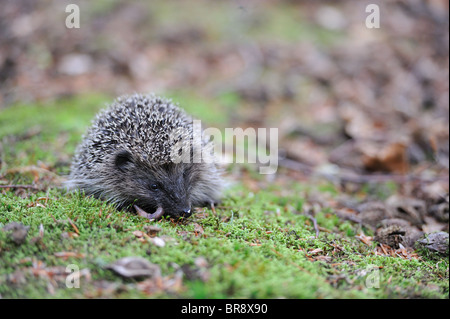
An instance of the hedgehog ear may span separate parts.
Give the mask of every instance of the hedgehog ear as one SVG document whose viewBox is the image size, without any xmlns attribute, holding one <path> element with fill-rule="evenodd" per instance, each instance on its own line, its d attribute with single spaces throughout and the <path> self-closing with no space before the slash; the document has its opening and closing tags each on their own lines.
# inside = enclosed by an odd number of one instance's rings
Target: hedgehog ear
<svg viewBox="0 0 450 319">
<path fill-rule="evenodd" d="M 120 171 L 125 172 L 130 162 L 131 163 L 132 162 L 132 158 L 131 154 L 127 151 L 125 150 L 123 150 L 116 154 L 115 159 L 115 165 Z"/>
</svg>

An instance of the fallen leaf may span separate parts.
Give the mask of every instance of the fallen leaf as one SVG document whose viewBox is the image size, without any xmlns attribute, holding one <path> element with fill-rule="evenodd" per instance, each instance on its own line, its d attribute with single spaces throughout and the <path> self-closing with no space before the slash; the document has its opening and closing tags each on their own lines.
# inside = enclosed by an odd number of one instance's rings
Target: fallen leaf
<svg viewBox="0 0 450 319">
<path fill-rule="evenodd" d="M 321 256 L 318 256 L 314 257 L 314 260 L 324 261 L 326 262 L 330 262 L 332 258 L 329 256 L 319 255 Z"/>
<path fill-rule="evenodd" d="M 69 217 L 68 220 L 71 225 L 74 229 L 77 234 L 79 234 L 79 231 L 77 227 L 72 221 Z"/>
<path fill-rule="evenodd" d="M 106 268 L 110 269 L 122 276 L 127 278 L 146 277 L 153 277 L 160 276 L 161 271 L 159 266 L 155 264 L 150 263 L 147 259 L 140 257 L 124 257 L 109 265 Z"/>
<path fill-rule="evenodd" d="M 174 274 L 165 277 L 161 277 L 160 275 L 150 278 L 136 284 L 137 289 L 148 295 L 152 295 L 159 292 L 174 293 L 180 292 L 184 288 L 182 284 L 183 272 L 180 268 Z"/>
<path fill-rule="evenodd" d="M 160 247 L 164 247 L 165 246 L 165 242 L 162 238 L 158 237 L 151 237 L 153 238 L 149 238 L 149 241 L 156 246 Z"/>
<path fill-rule="evenodd" d="M 145 225 L 144 228 L 145 232 L 151 237 L 153 237 L 157 235 L 161 230 L 161 228 L 153 225 Z"/>
<path fill-rule="evenodd" d="M 84 254 L 76 252 L 57 252 L 53 254 L 55 255 L 54 256 L 61 258 L 63 258 L 65 260 L 71 257 L 80 258 L 84 258 L 85 256 Z"/>
<path fill-rule="evenodd" d="M 137 230 L 132 232 L 133 234 L 134 235 L 139 238 L 140 238 L 144 236 L 144 233 L 141 231 Z"/>
<path fill-rule="evenodd" d="M 318 249 L 314 249 L 310 251 L 308 251 L 308 255 L 311 255 L 309 256 L 314 255 L 322 252 L 324 251 L 320 248 L 316 248 Z"/>
<path fill-rule="evenodd" d="M 357 238 L 362 242 L 368 246 L 372 246 L 372 237 L 368 236 L 366 236 L 362 231 L 360 234 L 355 236 Z"/>
<path fill-rule="evenodd" d="M 62 233 L 61 234 L 61 238 L 65 239 L 66 238 L 75 238 L 80 236 L 77 233 L 73 232 L 64 232 Z"/>
<path fill-rule="evenodd" d="M 370 145 L 372 147 L 367 147 L 369 144 L 364 144 L 366 147 L 361 147 L 363 154 L 362 160 L 367 170 L 372 171 L 380 171 L 400 173 L 406 173 L 409 168 L 407 153 L 407 148 L 405 144 L 398 142 L 391 143 L 393 144 L 384 145 L 381 147 L 375 147 L 374 145 Z"/>
<path fill-rule="evenodd" d="M 427 249 L 432 250 L 430 251 L 438 252 L 445 255 L 449 255 L 449 234 L 441 231 L 442 232 L 438 232 L 427 234 L 426 234 L 424 238 L 417 241 L 418 243 Z"/>
<path fill-rule="evenodd" d="M 248 245 L 253 246 L 261 246 L 261 244 L 257 243 L 251 243 Z"/>
<path fill-rule="evenodd" d="M 209 215 L 210 214 L 206 212 L 202 212 L 200 213 L 196 213 L 195 216 L 197 219 L 204 219 L 208 217 Z"/>
</svg>

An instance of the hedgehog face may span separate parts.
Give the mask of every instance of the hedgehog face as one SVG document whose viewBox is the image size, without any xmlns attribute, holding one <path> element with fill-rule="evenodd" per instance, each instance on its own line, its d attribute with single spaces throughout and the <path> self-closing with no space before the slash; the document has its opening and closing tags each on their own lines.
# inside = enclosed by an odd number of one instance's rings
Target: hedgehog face
<svg viewBox="0 0 450 319">
<path fill-rule="evenodd" d="M 160 165 L 151 165 L 141 162 L 133 157 L 128 151 L 120 151 L 115 155 L 114 162 L 114 169 L 121 177 L 121 190 L 128 205 L 136 205 L 135 209 L 141 215 L 147 212 L 149 218 L 159 218 L 161 215 L 166 214 L 175 218 L 191 216 L 191 204 L 190 191 L 195 181 L 195 170 L 191 169 L 193 164 L 177 164 L 171 163 Z"/>
</svg>

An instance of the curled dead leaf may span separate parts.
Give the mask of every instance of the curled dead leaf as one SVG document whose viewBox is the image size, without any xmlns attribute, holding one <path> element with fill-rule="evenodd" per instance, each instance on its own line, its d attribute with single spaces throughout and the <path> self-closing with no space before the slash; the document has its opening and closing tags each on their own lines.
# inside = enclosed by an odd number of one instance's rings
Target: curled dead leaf
<svg viewBox="0 0 450 319">
<path fill-rule="evenodd" d="M 417 241 L 421 246 L 425 247 L 425 248 L 435 252 L 438 252 L 445 255 L 449 255 L 449 234 L 445 232 L 434 232 L 436 233 L 432 233 L 425 235 L 425 237 Z"/>
<path fill-rule="evenodd" d="M 363 154 L 362 158 L 365 168 L 370 171 L 381 171 L 399 173 L 406 173 L 409 168 L 407 153 L 407 148 L 405 144 L 399 142 L 395 142 L 390 144 L 384 145 L 380 147 L 372 145 L 368 148 L 368 144 L 360 148 Z"/>
<path fill-rule="evenodd" d="M 161 228 L 157 226 L 151 225 L 145 225 L 144 228 L 145 232 L 151 237 L 153 237 L 157 235 L 161 230 Z"/>
<path fill-rule="evenodd" d="M 133 234 L 134 235 L 138 238 L 140 238 L 144 236 L 144 233 L 141 231 L 137 230 L 132 232 Z"/>
<path fill-rule="evenodd" d="M 147 259 L 140 257 L 124 257 L 109 265 L 106 268 L 110 269 L 122 276 L 127 278 L 146 277 L 151 277 L 160 276 L 161 271 L 159 266 L 155 264 L 150 263 Z"/>
</svg>

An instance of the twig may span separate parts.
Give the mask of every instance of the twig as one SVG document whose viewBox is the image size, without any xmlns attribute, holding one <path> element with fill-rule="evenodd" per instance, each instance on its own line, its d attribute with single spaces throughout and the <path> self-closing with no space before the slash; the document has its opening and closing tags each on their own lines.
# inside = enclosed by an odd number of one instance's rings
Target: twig
<svg viewBox="0 0 450 319">
<path fill-rule="evenodd" d="M 342 213 L 337 210 L 334 212 L 336 216 L 342 219 L 348 220 L 356 223 L 361 224 L 363 223 L 361 219 L 357 217 L 352 215 L 353 214 Z"/>
<path fill-rule="evenodd" d="M 349 182 L 360 183 L 367 183 L 371 182 L 380 183 L 392 181 L 399 183 L 403 183 L 413 181 L 425 182 L 444 181 L 448 181 L 450 176 L 437 176 L 430 178 L 423 177 L 412 175 L 381 174 L 367 175 L 357 175 L 353 176 L 349 175 L 340 175 L 336 175 L 343 181 Z"/>
<path fill-rule="evenodd" d="M 313 223 L 315 231 L 315 238 L 317 239 L 319 236 L 319 228 L 317 222 L 317 221 L 312 215 L 308 214 L 305 215 L 309 218 L 310 218 Z"/>
<path fill-rule="evenodd" d="M 211 202 L 211 209 L 215 217 L 216 215 L 217 217 L 217 214 L 215 208 L 214 202 Z"/>
<path fill-rule="evenodd" d="M 80 233 L 78 228 L 77 227 L 69 217 L 68 220 L 71 225 L 74 229 L 77 234 L 79 235 Z"/>
<path fill-rule="evenodd" d="M 20 174 L 32 172 L 40 173 L 53 176 L 54 177 L 58 179 L 62 178 L 57 174 L 56 173 L 44 168 L 32 165 L 30 166 L 18 167 L 14 167 L 6 170 L 6 174 L 14 174 L 18 173 Z"/>
<path fill-rule="evenodd" d="M 32 185 L 15 185 L 9 184 L 11 185 L 0 185 L 0 188 L 16 188 L 33 189 L 39 190 L 42 188 Z"/>
<path fill-rule="evenodd" d="M 318 225 L 318 229 L 323 232 L 332 233 L 333 231 L 323 227 L 319 226 Z"/>
<path fill-rule="evenodd" d="M 449 181 L 449 175 L 443 176 L 425 177 L 414 175 L 385 174 L 362 174 L 354 175 L 338 173 L 334 174 L 319 172 L 315 171 L 313 166 L 302 163 L 289 159 L 284 158 L 279 160 L 279 165 L 288 169 L 301 172 L 308 174 L 314 174 L 332 181 L 338 181 L 358 183 L 382 183 L 392 181 L 399 183 L 403 183 L 411 181 L 429 182 L 440 181 Z"/>
</svg>

